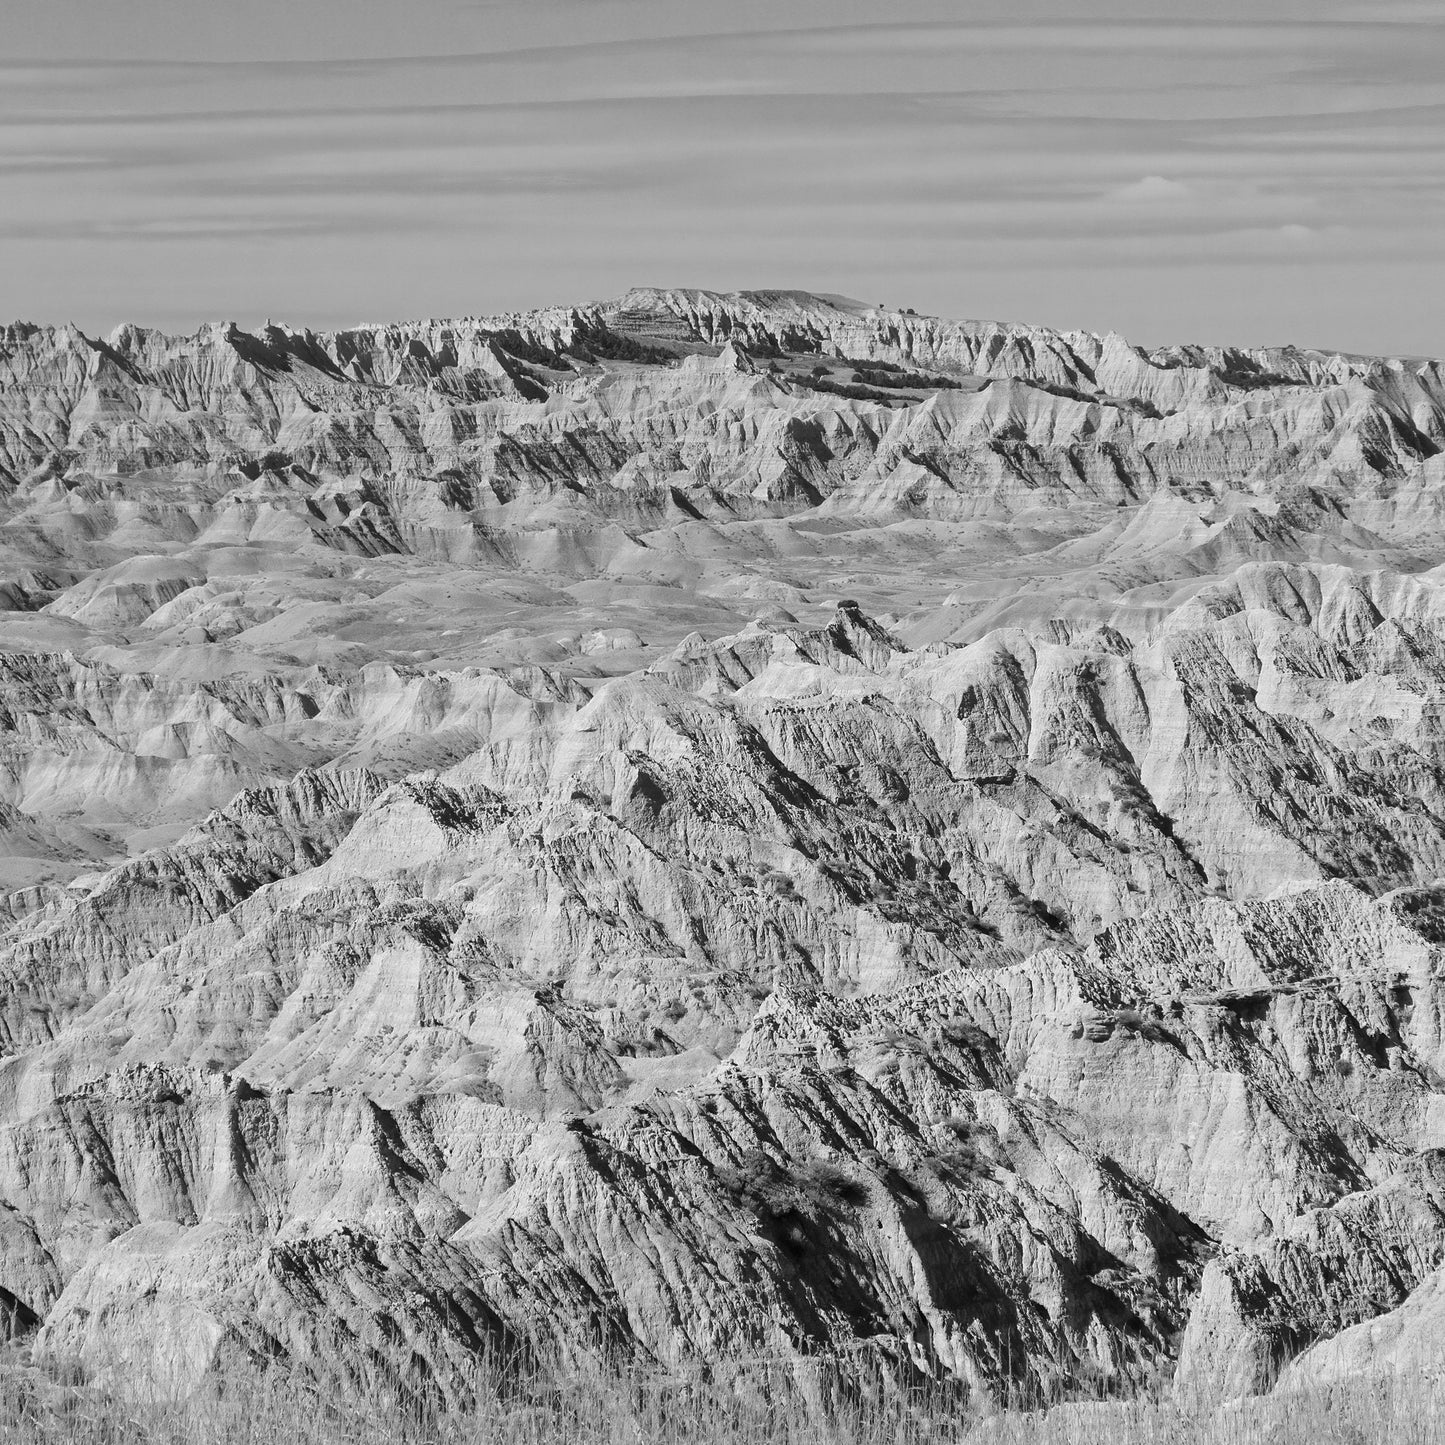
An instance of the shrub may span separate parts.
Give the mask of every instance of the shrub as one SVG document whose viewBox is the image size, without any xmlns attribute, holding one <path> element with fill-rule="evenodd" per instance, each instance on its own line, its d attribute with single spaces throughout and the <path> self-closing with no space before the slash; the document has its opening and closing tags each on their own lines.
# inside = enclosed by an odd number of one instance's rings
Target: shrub
<svg viewBox="0 0 1445 1445">
<path fill-rule="evenodd" d="M 1149 1042 L 1160 1043 L 1172 1043 L 1177 1042 L 1161 1020 L 1136 1008 L 1124 1008 L 1115 1011 L 1113 1017 L 1117 1026 Z"/>
<path fill-rule="evenodd" d="M 990 1034 L 971 1020 L 963 1017 L 955 1017 L 947 1020 L 940 1026 L 939 1032 L 942 1038 L 950 1043 L 963 1046 L 976 1051 L 991 1050 L 996 1047 L 996 1042 Z"/>
<path fill-rule="evenodd" d="M 947 1181 L 963 1181 L 989 1176 L 993 1167 L 993 1161 L 972 1143 L 962 1143 L 958 1147 L 943 1151 L 922 1161 L 920 1168 L 940 1179 Z"/>
<path fill-rule="evenodd" d="M 856 1208 L 867 1202 L 867 1188 L 848 1171 L 833 1162 L 815 1158 L 799 1165 L 794 1176 L 799 1186 L 812 1198 L 830 1206 Z"/>
<path fill-rule="evenodd" d="M 877 1043 L 885 1046 L 897 1053 L 919 1056 L 927 1053 L 927 1047 L 923 1039 L 915 1034 L 892 1025 L 884 1025 L 875 1036 Z"/>
<path fill-rule="evenodd" d="M 718 1168 L 718 1177 L 728 1191 L 766 1219 L 783 1220 L 820 1209 L 857 1208 L 866 1202 L 867 1190 L 862 1182 L 841 1166 L 824 1159 L 776 1162 L 762 1150 L 753 1150 L 742 1156 L 736 1165 Z"/>
</svg>

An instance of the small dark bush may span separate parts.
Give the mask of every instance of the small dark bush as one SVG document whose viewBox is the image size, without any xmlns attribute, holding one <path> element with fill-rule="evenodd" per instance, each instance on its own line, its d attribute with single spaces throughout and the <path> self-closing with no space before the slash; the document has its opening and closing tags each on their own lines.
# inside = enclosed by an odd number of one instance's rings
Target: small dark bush
<svg viewBox="0 0 1445 1445">
<path fill-rule="evenodd" d="M 864 1185 L 845 1169 L 827 1160 L 813 1159 L 798 1165 L 794 1177 L 800 1187 L 813 1198 L 827 1205 L 856 1208 L 867 1202 L 867 1191 Z"/>
<path fill-rule="evenodd" d="M 890 1025 L 881 1029 L 876 1036 L 877 1042 L 888 1047 L 901 1054 L 921 1055 L 927 1053 L 927 1047 L 923 1039 L 915 1034 Z"/>
<path fill-rule="evenodd" d="M 952 1044 L 964 1046 L 976 1051 L 991 1050 L 996 1046 L 993 1037 L 969 1018 L 955 1017 L 947 1020 L 941 1025 L 939 1031 L 943 1039 Z"/>
<path fill-rule="evenodd" d="M 719 1167 L 717 1174 L 725 1189 L 762 1216 L 778 1220 L 814 1211 L 819 1208 L 856 1208 L 867 1202 L 867 1190 L 863 1183 L 839 1165 L 824 1159 L 776 1162 L 762 1150 L 753 1150 L 741 1157 L 736 1165 Z"/>
<path fill-rule="evenodd" d="M 993 1162 L 985 1152 L 972 1142 L 961 1142 L 955 1147 L 944 1150 L 922 1161 L 919 1166 L 922 1171 L 943 1182 L 960 1182 L 988 1177 L 992 1172 Z"/>
<path fill-rule="evenodd" d="M 1117 1026 L 1149 1042 L 1163 1043 L 1173 1041 L 1173 1036 L 1165 1026 L 1161 1020 L 1136 1008 L 1126 1008 L 1115 1011 L 1114 1020 Z"/>
</svg>

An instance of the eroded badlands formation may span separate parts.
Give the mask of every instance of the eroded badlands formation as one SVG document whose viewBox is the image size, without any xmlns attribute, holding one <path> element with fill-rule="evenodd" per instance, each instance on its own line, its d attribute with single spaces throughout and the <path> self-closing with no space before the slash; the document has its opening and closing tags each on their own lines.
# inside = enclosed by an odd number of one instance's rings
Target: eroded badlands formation
<svg viewBox="0 0 1445 1445">
<path fill-rule="evenodd" d="M 485 1339 L 659 1358 L 858 1353 L 901 1371 L 957 1375 L 995 1399 L 1016 1388 L 1159 1378 L 1232 1394 L 1436 1353 L 1445 1264 L 1445 558 L 1445 369 L 1302 350 L 1135 349 L 1121 339 L 933 318 L 801 294 L 638 291 L 610 306 L 326 334 L 214 325 L 189 338 L 12 326 L 0 334 L 0 1318 L 45 1348 L 190 1380 L 228 1350 L 345 1364 L 419 1358 L 445 1379 Z"/>
</svg>

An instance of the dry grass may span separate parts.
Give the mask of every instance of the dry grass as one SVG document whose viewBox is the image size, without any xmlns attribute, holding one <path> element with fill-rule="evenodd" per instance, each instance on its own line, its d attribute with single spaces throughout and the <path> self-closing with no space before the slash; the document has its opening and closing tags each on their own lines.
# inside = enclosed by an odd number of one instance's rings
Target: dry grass
<svg viewBox="0 0 1445 1445">
<path fill-rule="evenodd" d="M 979 1423 L 965 1435 L 970 1445 L 1438 1445 L 1445 1437 L 1445 1382 L 1433 1378 L 1380 1376 L 1351 1380 L 1334 1385 L 1232 1402 L 1221 1407 L 1192 1407 L 1166 1402 L 1107 1402 L 1061 1406 L 1043 1413 L 999 1415 Z"/>
<path fill-rule="evenodd" d="M 885 1440 L 914 1445 L 937 1440 L 941 1423 L 962 1420 L 962 1394 L 956 1389 L 909 1393 L 826 1361 L 799 1369 L 790 1364 L 758 1362 L 711 1370 L 608 1369 L 587 1366 L 549 1367 L 485 1358 L 449 1403 L 417 1387 L 417 1380 L 375 1378 L 364 1388 L 323 1387 L 280 1369 L 238 1368 L 218 1373 L 200 1390 L 183 1399 L 148 1399 L 33 1365 L 0 1369 L 0 1439 L 6 1445 L 64 1441 L 72 1445 L 484 1445 L 776 1445 L 868 1445 Z"/>
<path fill-rule="evenodd" d="M 1431 1445 L 1445 1437 L 1445 1383 L 1425 1378 L 1379 1378 L 1199 1410 L 1161 1402 L 1068 1404 L 1047 1411 L 977 1416 L 956 1387 L 898 1390 L 882 1376 L 861 1379 L 841 1366 L 755 1363 L 689 1373 L 542 1368 L 486 1361 L 478 1365 L 467 1406 L 418 1399 L 416 1390 L 379 1380 L 364 1391 L 323 1390 L 281 1370 L 231 1369 L 186 1398 L 148 1401 L 16 1360 L 0 1367 L 0 1439 L 10 1445 L 317 1445 L 731 1445 L 1091 1445 Z"/>
</svg>

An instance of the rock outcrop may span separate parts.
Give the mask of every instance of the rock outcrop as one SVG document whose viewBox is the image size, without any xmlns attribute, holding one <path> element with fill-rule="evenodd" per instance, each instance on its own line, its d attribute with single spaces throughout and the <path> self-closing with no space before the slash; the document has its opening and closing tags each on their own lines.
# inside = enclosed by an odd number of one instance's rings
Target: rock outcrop
<svg viewBox="0 0 1445 1445">
<path fill-rule="evenodd" d="M 1428 365 L 1293 350 L 1135 349 L 1119 338 L 940 320 L 797 293 L 635 292 L 612 305 L 324 334 L 215 325 L 190 338 L 8 326 L 0 341 L 0 1326 L 52 1350 L 186 1384 L 231 1350 L 359 1371 L 374 1359 L 423 1361 L 446 1383 L 485 1340 L 656 1358 L 857 1353 L 901 1374 L 955 1375 L 989 1398 L 1176 1374 L 1182 1388 L 1237 1394 L 1419 1354 L 1445 1267 L 1445 469 L 1445 371 Z"/>
</svg>

